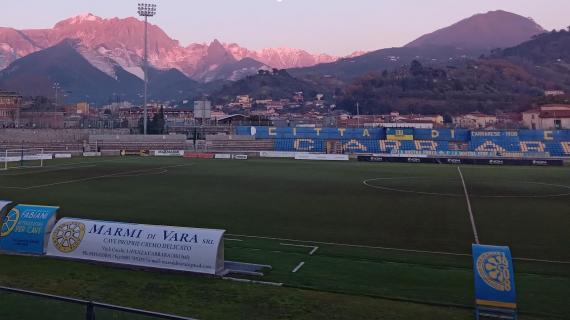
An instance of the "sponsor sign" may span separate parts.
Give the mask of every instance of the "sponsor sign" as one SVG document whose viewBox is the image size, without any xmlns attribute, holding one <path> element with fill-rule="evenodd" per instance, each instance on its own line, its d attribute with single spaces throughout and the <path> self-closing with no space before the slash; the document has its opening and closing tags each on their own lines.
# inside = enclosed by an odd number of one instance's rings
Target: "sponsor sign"
<svg viewBox="0 0 570 320">
<path fill-rule="evenodd" d="M 230 159 L 232 158 L 231 154 L 215 154 L 214 158 L 217 159 Z"/>
<path fill-rule="evenodd" d="M 99 157 L 101 156 L 101 152 L 84 152 L 83 155 L 85 157 Z"/>
<path fill-rule="evenodd" d="M 63 218 L 57 224 L 51 233 L 48 243 L 47 255 L 51 256 L 134 266 L 193 272 L 213 275 L 220 274 L 224 267 L 224 251 L 223 238 L 224 230 L 201 229 L 177 227 L 120 223 L 79 219 Z"/>
<path fill-rule="evenodd" d="M 239 155 L 234 155 L 231 157 L 235 160 L 246 160 L 248 159 L 248 155 L 238 154 Z"/>
<path fill-rule="evenodd" d="M 298 152 L 278 151 L 261 151 L 260 153 L 260 157 L 273 158 L 294 158 L 298 154 L 309 154 L 306 152 Z"/>
<path fill-rule="evenodd" d="M 295 160 L 307 160 L 328 161 L 346 161 L 350 160 L 348 155 L 340 154 L 296 154 L 295 156 Z"/>
<path fill-rule="evenodd" d="M 447 158 L 446 161 L 448 164 L 461 164 L 462 162 L 462 160 L 457 158 Z"/>
<path fill-rule="evenodd" d="M 488 161 L 488 164 L 491 165 L 504 165 L 504 161 L 502 160 L 494 159 L 492 159 Z"/>
<path fill-rule="evenodd" d="M 499 246 L 481 245 L 473 244 L 472 248 L 475 290 L 476 304 L 478 308 L 480 307 L 494 309 L 494 308 L 516 310 L 516 297 L 514 272 L 511 254 L 509 247 L 503 246 Z"/>
<path fill-rule="evenodd" d="M 532 160 L 532 165 L 539 166 L 547 166 L 549 165 L 548 161 L 544 160 Z"/>
<path fill-rule="evenodd" d="M 182 150 L 154 150 L 153 153 L 154 156 L 171 157 L 180 157 L 184 156 L 184 151 Z"/>
<path fill-rule="evenodd" d="M 199 153 L 187 151 L 184 152 L 184 157 L 187 158 L 209 159 L 213 159 L 215 155 L 212 153 Z"/>
<path fill-rule="evenodd" d="M 41 255 L 45 253 L 45 246 L 47 237 L 51 228 L 55 222 L 58 207 L 53 207 L 26 205 L 18 205 L 12 208 L 2 220 L 2 226 L 0 234 L 0 249 L 7 252 L 33 254 Z"/>
<path fill-rule="evenodd" d="M 23 160 L 51 160 L 53 159 L 53 155 L 51 154 L 36 154 L 34 155 L 24 155 Z"/>
<path fill-rule="evenodd" d="M 141 150 L 121 150 L 121 153 L 120 151 L 121 156 L 149 156 L 150 154 L 150 150 L 143 149 Z"/>
<path fill-rule="evenodd" d="M 36 154 L 34 155 L 28 155 L 20 156 L 22 155 L 9 156 L 5 157 L 7 156 L 0 157 L 0 161 L 5 162 L 16 162 L 23 161 L 44 160 L 50 160 L 54 159 L 52 154 Z"/>
<path fill-rule="evenodd" d="M 66 154 L 56 153 L 55 155 L 54 153 L 54 158 L 57 159 L 67 159 L 72 158 L 72 154 Z"/>
<path fill-rule="evenodd" d="M 420 156 L 412 157 L 404 157 L 387 154 L 375 154 L 371 155 L 361 155 L 357 157 L 359 161 L 377 162 L 422 163 L 445 164 L 451 164 L 455 165 L 460 164 L 485 165 L 516 165 L 520 166 L 524 165 L 531 166 L 563 166 L 564 164 L 563 160 L 537 159 L 533 160 L 525 159 L 500 159 L 478 158 L 459 158 L 437 157 L 424 157 Z"/>
</svg>

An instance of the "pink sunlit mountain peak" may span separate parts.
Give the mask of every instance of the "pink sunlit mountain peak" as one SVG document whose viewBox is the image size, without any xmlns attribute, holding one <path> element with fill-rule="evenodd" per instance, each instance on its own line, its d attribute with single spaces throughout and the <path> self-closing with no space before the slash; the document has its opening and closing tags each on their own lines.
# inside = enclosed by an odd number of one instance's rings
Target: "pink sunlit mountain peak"
<svg viewBox="0 0 570 320">
<path fill-rule="evenodd" d="M 0 28 L 0 70 L 5 68 L 14 61 L 31 53 L 51 47 L 66 39 L 78 40 L 86 57 L 103 56 L 139 77 L 143 51 L 144 22 L 134 17 L 124 18 L 102 18 L 90 13 L 85 13 L 60 21 L 52 29 L 15 30 L 8 28 Z M 149 24 L 149 59 L 152 66 L 159 69 L 176 68 L 192 78 L 203 81 L 213 78 L 203 70 L 214 70 L 247 58 L 255 60 L 268 67 L 283 69 L 312 66 L 316 64 L 337 61 L 339 57 L 323 54 L 312 54 L 304 50 L 285 47 L 262 49 L 258 51 L 248 49 L 234 43 L 228 44 L 215 39 L 209 44 L 194 43 L 184 47 L 176 40 L 171 38 L 158 26 Z"/>
</svg>

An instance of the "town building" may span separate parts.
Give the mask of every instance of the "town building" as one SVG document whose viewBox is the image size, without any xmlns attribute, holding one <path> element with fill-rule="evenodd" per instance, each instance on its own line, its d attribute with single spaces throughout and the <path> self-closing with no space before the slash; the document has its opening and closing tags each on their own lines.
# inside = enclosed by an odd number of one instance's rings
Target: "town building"
<svg viewBox="0 0 570 320">
<path fill-rule="evenodd" d="M 551 130 L 570 129 L 570 105 L 557 104 L 542 105 L 541 107 L 529 110 L 522 113 L 523 123 L 525 127 L 535 130 Z"/>
<path fill-rule="evenodd" d="M 453 117 L 453 124 L 457 127 L 461 128 L 474 129 L 482 129 L 494 126 L 497 122 L 497 116 L 484 114 L 480 112 L 474 112 L 470 113 Z"/>
<path fill-rule="evenodd" d="M 565 92 L 561 90 L 546 90 L 544 93 L 545 96 L 550 97 L 560 96 L 565 95 Z"/>
<path fill-rule="evenodd" d="M 22 96 L 14 92 L 0 91 L 0 127 L 4 128 L 9 127 L 19 127 L 20 121 L 20 115 L 22 104 Z"/>
</svg>

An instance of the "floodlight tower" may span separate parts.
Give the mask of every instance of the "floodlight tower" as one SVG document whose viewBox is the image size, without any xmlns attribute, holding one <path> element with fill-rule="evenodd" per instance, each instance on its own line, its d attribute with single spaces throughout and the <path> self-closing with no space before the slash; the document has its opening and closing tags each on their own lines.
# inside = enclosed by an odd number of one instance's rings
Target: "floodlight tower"
<svg viewBox="0 0 570 320">
<path fill-rule="evenodd" d="M 138 12 L 139 16 L 144 17 L 145 21 L 144 36 L 144 60 L 143 64 L 144 74 L 144 135 L 148 134 L 147 133 L 147 122 L 148 118 L 147 105 L 148 81 L 148 48 L 147 44 L 148 38 L 148 30 L 147 32 L 148 24 L 148 17 L 153 17 L 156 13 L 156 4 L 140 3 L 138 5 Z"/>
</svg>

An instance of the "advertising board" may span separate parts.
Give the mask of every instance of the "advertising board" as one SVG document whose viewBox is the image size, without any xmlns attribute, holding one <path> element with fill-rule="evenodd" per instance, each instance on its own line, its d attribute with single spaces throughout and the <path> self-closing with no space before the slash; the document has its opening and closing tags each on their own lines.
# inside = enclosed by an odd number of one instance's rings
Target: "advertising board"
<svg viewBox="0 0 570 320">
<path fill-rule="evenodd" d="M 151 153 L 155 156 L 164 157 L 180 157 L 184 156 L 184 151 L 182 150 L 155 150 Z"/>
<path fill-rule="evenodd" d="M 295 160 L 307 160 L 328 161 L 346 161 L 350 160 L 348 155 L 340 154 L 307 154 L 299 153 L 295 155 Z"/>
<path fill-rule="evenodd" d="M 223 240 L 224 230 L 202 229 L 179 227 L 133 224 L 79 219 L 63 218 L 54 227 L 49 239 L 47 252 L 49 256 L 74 259 L 96 261 L 108 263 L 200 273 L 213 275 L 220 274 L 224 267 L 224 247 Z"/>
<path fill-rule="evenodd" d="M 45 253 L 45 245 L 47 237 L 56 219 L 56 213 L 59 208 L 55 207 L 28 205 L 24 205 L 20 204 L 10 210 L 2 220 L 2 228 L 0 234 L 0 250 L 7 252 L 16 253 L 34 254 L 41 255 Z"/>
</svg>

